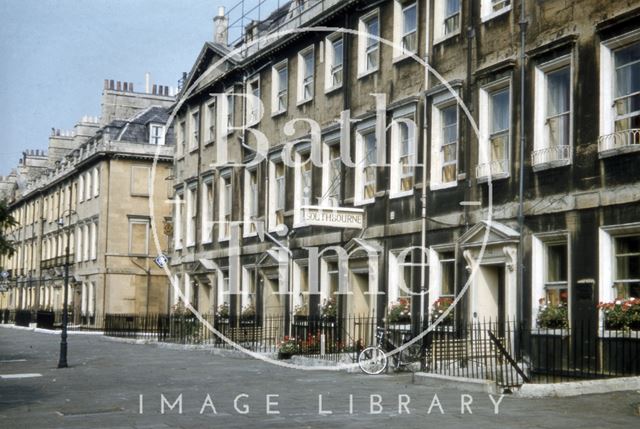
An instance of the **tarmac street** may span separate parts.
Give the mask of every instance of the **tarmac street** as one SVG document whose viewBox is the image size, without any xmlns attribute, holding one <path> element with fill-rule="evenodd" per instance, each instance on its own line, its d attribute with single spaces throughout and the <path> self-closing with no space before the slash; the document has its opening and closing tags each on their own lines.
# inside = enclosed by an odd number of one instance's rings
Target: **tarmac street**
<svg viewBox="0 0 640 429">
<path fill-rule="evenodd" d="M 2 327 L 0 331 L 0 427 L 5 428 L 304 428 L 532 428 L 625 428 L 638 427 L 640 420 L 633 412 L 640 400 L 640 392 L 615 393 L 567 398 L 525 399 L 412 383 L 411 373 L 371 376 L 354 373 L 292 370 L 253 360 L 218 356 L 206 350 L 182 350 L 149 344 L 129 344 L 94 335 L 69 335 L 69 369 L 57 369 L 60 336 Z"/>
</svg>

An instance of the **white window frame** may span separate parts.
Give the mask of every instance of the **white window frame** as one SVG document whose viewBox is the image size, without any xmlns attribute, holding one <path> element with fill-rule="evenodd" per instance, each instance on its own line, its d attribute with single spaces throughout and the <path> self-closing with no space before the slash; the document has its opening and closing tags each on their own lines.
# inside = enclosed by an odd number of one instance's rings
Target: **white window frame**
<svg viewBox="0 0 640 429">
<path fill-rule="evenodd" d="M 272 158 L 269 162 L 269 193 L 268 228 L 270 232 L 276 231 L 279 223 L 277 222 L 278 212 L 281 212 L 283 219 L 286 208 L 286 167 L 280 158 Z M 279 199 L 278 186 L 284 186 L 283 195 L 283 203 L 284 207 L 279 207 L 278 197 Z M 278 166 L 282 166 L 283 172 L 283 176 L 276 176 L 278 168 Z"/>
<path fill-rule="evenodd" d="M 566 166 L 571 164 L 573 155 L 574 115 L 574 79 L 573 54 L 569 54 L 535 66 L 534 128 L 534 150 L 532 154 L 532 163 L 534 171 L 538 171 L 550 168 Z M 552 148 L 547 138 L 547 103 L 548 83 L 547 78 L 549 74 L 559 71 L 568 67 L 570 76 L 569 91 L 569 140 L 568 145 L 557 146 L 556 154 L 552 154 Z M 544 151 L 548 151 L 548 155 L 544 155 Z"/>
<path fill-rule="evenodd" d="M 300 105 L 304 104 L 313 100 L 315 93 L 315 69 L 316 65 L 315 52 L 315 45 L 311 45 L 298 53 L 297 58 L 297 104 Z M 310 56 L 311 61 L 313 62 L 312 73 L 310 77 L 306 75 L 307 67 L 307 56 Z M 305 89 L 309 86 L 310 88 L 310 95 L 305 97 Z"/>
<path fill-rule="evenodd" d="M 244 173 L 244 202 L 243 206 L 244 218 L 244 224 L 243 233 L 244 237 L 251 237 L 257 235 L 256 219 L 259 217 L 259 189 L 258 172 L 257 167 L 253 169 L 246 169 Z M 255 182 L 252 181 L 252 176 L 255 176 Z"/>
<path fill-rule="evenodd" d="M 255 96 L 253 90 L 257 85 L 257 99 L 261 101 L 261 82 L 260 75 L 256 75 L 247 81 L 247 102 L 246 113 L 247 117 L 245 118 L 247 127 L 251 127 L 257 125 L 260 121 L 263 114 L 262 110 L 261 103 L 258 103 L 258 106 L 254 105 L 254 101 L 252 96 Z"/>
<path fill-rule="evenodd" d="M 83 251 L 82 260 L 86 262 L 87 261 L 89 260 L 90 252 L 89 226 L 88 224 L 84 224 L 82 227 L 83 245 Z M 61 246 L 62 244 L 62 240 L 61 238 L 59 242 Z"/>
<path fill-rule="evenodd" d="M 196 242 L 196 229 L 197 207 L 197 188 L 195 184 L 194 184 L 186 188 L 186 246 L 191 247 L 195 246 Z"/>
<path fill-rule="evenodd" d="M 205 124 L 207 137 L 204 142 L 206 146 L 216 141 L 217 125 L 217 101 L 215 97 L 207 102 L 206 107 L 206 115 Z"/>
<path fill-rule="evenodd" d="M 600 109 L 599 126 L 600 132 L 599 147 L 600 157 L 605 157 L 627 152 L 640 150 L 640 144 L 635 143 L 640 141 L 640 134 L 635 134 L 631 136 L 626 136 L 616 133 L 615 126 L 617 115 L 614 102 L 615 97 L 615 53 L 619 50 L 635 44 L 640 43 L 640 28 L 630 32 L 602 41 L 600 45 Z"/>
<path fill-rule="evenodd" d="M 456 187 L 458 183 L 460 150 L 460 113 L 454 98 L 450 93 L 445 94 L 446 99 L 433 104 L 431 111 L 432 117 L 431 138 L 432 142 L 431 149 L 431 172 L 430 189 L 437 190 Z M 457 121 L 456 168 L 454 180 L 447 182 L 443 182 L 444 152 L 442 149 L 443 135 L 443 120 L 441 112 L 445 109 L 456 106 Z"/>
<path fill-rule="evenodd" d="M 342 197 L 341 192 L 342 170 L 342 160 L 340 156 L 340 137 L 339 133 L 334 133 L 324 137 L 322 145 L 323 151 L 322 157 L 323 161 L 322 176 L 322 192 L 320 204 L 321 206 L 334 207 L 340 206 L 340 202 Z M 337 163 L 339 181 L 337 185 L 331 181 L 332 171 L 336 166 Z M 338 158 L 331 159 L 331 149 L 338 147 Z M 337 195 L 334 202 L 331 197 Z"/>
<path fill-rule="evenodd" d="M 457 291 L 455 290 L 456 274 L 455 244 L 446 244 L 444 245 L 434 246 L 428 249 L 428 268 L 429 290 L 428 298 L 429 302 L 428 306 L 430 310 L 436 301 L 443 297 L 449 297 L 454 298 Z M 454 288 L 453 295 L 443 293 L 443 264 L 453 262 L 454 268 Z M 454 253 L 454 259 L 447 259 L 444 257 L 446 253 Z"/>
<path fill-rule="evenodd" d="M 334 33 L 326 37 L 325 42 L 325 93 L 327 94 L 341 88 L 344 83 L 344 45 L 345 41 L 342 33 Z M 336 52 L 335 46 L 336 42 L 342 44 L 342 56 L 340 65 L 336 65 Z M 341 77 L 339 84 L 334 83 L 334 76 L 339 73 Z"/>
<path fill-rule="evenodd" d="M 90 224 L 90 259 L 92 260 L 96 260 L 97 258 L 97 242 L 98 226 L 97 221 L 95 221 Z"/>
<path fill-rule="evenodd" d="M 481 20 L 483 23 L 491 20 L 499 16 L 509 12 L 512 8 L 512 0 L 481 0 Z M 494 4 L 502 4 L 502 7 L 494 10 Z"/>
<path fill-rule="evenodd" d="M 203 244 L 209 244 L 213 242 L 213 224 L 214 220 L 213 213 L 213 207 L 215 191 L 213 179 L 214 178 L 210 177 L 203 180 L 202 192 L 201 199 L 202 203 L 201 212 L 201 240 Z M 206 226 L 210 224 L 210 229 Z"/>
<path fill-rule="evenodd" d="M 189 152 L 195 151 L 199 148 L 200 136 L 201 120 L 200 109 L 196 107 L 189 112 L 189 140 L 188 144 Z M 197 121 L 193 120 L 197 117 Z"/>
<path fill-rule="evenodd" d="M 288 101 L 289 71 L 288 60 L 285 59 L 272 67 L 272 97 L 271 104 L 272 116 L 276 116 L 285 113 L 288 108 Z M 286 71 L 286 86 L 284 89 L 280 87 L 280 71 Z M 282 97 L 284 106 L 280 109 L 280 100 Z"/>
<path fill-rule="evenodd" d="M 173 225 L 174 231 L 174 244 L 175 250 L 179 250 L 183 249 L 184 243 L 183 229 L 184 205 L 184 195 L 181 190 L 180 192 L 176 192 L 174 205 L 175 209 L 174 221 Z"/>
<path fill-rule="evenodd" d="M 149 126 L 149 145 L 165 146 L 165 126 L 161 124 L 151 123 Z"/>
<path fill-rule="evenodd" d="M 376 19 L 378 23 L 378 34 L 373 36 L 379 38 L 381 28 L 380 24 L 379 9 L 376 9 L 360 17 L 358 25 L 358 64 L 358 78 L 362 78 L 379 70 L 380 66 L 380 53 L 381 49 L 380 42 L 377 38 L 375 40 L 363 35 L 368 34 L 368 24 L 371 20 Z M 376 54 L 376 63 L 375 67 L 368 67 L 368 58 L 369 54 Z"/>
<path fill-rule="evenodd" d="M 92 179 L 92 175 L 91 171 L 88 171 L 84 173 L 85 179 L 84 178 L 85 186 L 85 200 L 87 201 L 91 199 L 92 197 L 92 183 L 91 185 Z M 60 200 L 64 205 L 64 200 L 63 202 L 64 197 L 63 193 L 61 190 L 60 196 Z"/>
<path fill-rule="evenodd" d="M 93 168 L 93 196 L 94 198 L 99 196 L 100 184 L 100 178 L 99 171 L 100 171 L 98 167 Z M 69 190 L 69 197 L 72 198 L 71 190 Z"/>
<path fill-rule="evenodd" d="M 378 177 L 376 163 L 369 166 L 365 167 L 365 163 L 368 154 L 364 152 L 366 143 L 365 136 L 373 134 L 376 140 L 376 148 L 378 141 L 375 122 L 368 122 L 356 130 L 356 146 L 355 157 L 356 161 L 355 174 L 354 206 L 359 206 L 374 203 L 376 194 L 378 193 L 377 182 Z M 375 187 L 374 196 L 369 198 L 365 198 L 365 186 L 367 186 L 365 168 L 369 168 L 374 168 L 376 174 L 373 182 Z"/>
<path fill-rule="evenodd" d="M 567 277 L 566 286 L 568 297 L 568 322 L 571 323 L 572 291 L 572 272 L 571 255 L 572 253 L 570 235 L 564 231 L 555 231 L 555 232 L 536 234 L 532 236 L 531 263 L 531 307 L 531 327 L 537 329 L 537 316 L 541 305 L 539 301 L 546 298 L 546 292 L 548 269 L 548 254 L 547 250 L 549 246 L 564 244 L 567 248 Z"/>
<path fill-rule="evenodd" d="M 180 118 L 177 129 L 176 133 L 178 138 L 177 139 L 177 144 L 176 153 L 178 158 L 185 156 L 186 149 L 187 127 L 186 122 L 184 118 Z"/>
<path fill-rule="evenodd" d="M 302 223 L 302 207 L 314 204 L 313 203 L 313 165 L 310 158 L 310 150 L 307 146 L 307 148 L 297 150 L 294 155 L 295 159 L 294 176 L 294 227 L 304 226 Z M 310 175 L 309 176 L 311 186 L 309 190 L 309 200 L 305 202 L 304 197 L 303 177 L 304 175 L 303 170 Z M 303 164 L 303 158 L 307 157 L 307 162 Z"/>
<path fill-rule="evenodd" d="M 507 77 L 490 83 L 479 88 L 479 132 L 478 163 L 476 169 L 476 177 L 479 182 L 487 181 L 490 172 L 491 180 L 501 179 L 510 177 L 511 163 L 512 123 L 513 95 L 511 78 Z M 491 161 L 491 125 L 493 118 L 492 114 L 493 112 L 491 97 L 495 94 L 507 90 L 509 97 L 508 120 L 509 127 L 506 131 L 507 136 L 506 149 L 505 153 L 506 159 L 502 160 L 504 165 L 499 166 L 504 170 L 494 172 L 494 163 L 499 161 Z"/>
<path fill-rule="evenodd" d="M 228 241 L 230 237 L 232 217 L 232 203 L 233 191 L 232 176 L 230 171 L 228 173 L 220 176 L 219 183 L 218 217 L 219 224 L 218 237 L 218 242 Z"/>
<path fill-rule="evenodd" d="M 223 131 L 225 131 L 228 136 L 234 132 L 233 128 L 235 127 L 235 97 L 233 94 L 234 88 L 233 87 L 226 89 L 222 109 L 221 116 L 224 120 L 225 124 L 223 124 Z M 219 127 L 222 124 L 218 124 Z"/>
<path fill-rule="evenodd" d="M 393 54 L 394 62 L 401 60 L 413 54 L 417 54 L 419 47 L 419 6 L 417 1 L 410 1 L 394 0 L 394 16 L 393 27 L 394 41 Z M 415 29 L 408 32 L 405 31 L 405 12 L 411 8 L 415 8 Z M 405 44 L 405 38 L 412 34 L 414 35 L 415 43 L 414 49 L 406 49 Z"/>
<path fill-rule="evenodd" d="M 462 23 L 462 0 L 459 0 L 459 8 L 457 14 L 459 16 L 457 29 L 449 33 L 446 33 L 446 28 L 445 21 L 450 17 L 456 16 L 455 14 L 448 16 L 445 15 L 446 11 L 446 2 L 449 0 L 434 0 L 434 45 L 456 36 L 460 34 Z"/>
<path fill-rule="evenodd" d="M 419 130 L 416 123 L 416 106 L 412 105 L 407 108 L 399 110 L 393 113 L 393 120 L 391 124 L 390 171 L 390 193 L 389 198 L 398 198 L 413 195 L 416 182 L 416 172 L 418 152 L 417 151 L 417 142 Z M 412 122 L 414 126 L 414 130 L 413 141 L 409 140 L 409 153 L 404 155 L 401 153 L 402 147 L 401 132 L 400 127 L 404 125 L 410 127 L 402 120 L 408 120 Z M 408 166 L 412 168 L 412 172 L 409 176 L 404 174 L 401 161 L 403 157 L 409 157 L 409 162 Z M 402 180 L 411 176 L 412 185 L 410 190 L 402 190 Z"/>
</svg>

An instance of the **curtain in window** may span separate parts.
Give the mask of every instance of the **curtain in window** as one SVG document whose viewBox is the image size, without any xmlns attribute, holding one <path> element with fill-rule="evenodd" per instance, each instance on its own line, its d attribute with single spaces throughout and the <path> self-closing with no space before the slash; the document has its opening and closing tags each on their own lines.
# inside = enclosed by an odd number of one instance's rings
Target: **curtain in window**
<svg viewBox="0 0 640 429">
<path fill-rule="evenodd" d="M 548 137 L 548 146 L 553 147 L 569 145 L 569 128 L 570 94 L 570 69 L 567 67 L 556 71 L 549 73 L 547 77 L 547 115 Z"/>
</svg>

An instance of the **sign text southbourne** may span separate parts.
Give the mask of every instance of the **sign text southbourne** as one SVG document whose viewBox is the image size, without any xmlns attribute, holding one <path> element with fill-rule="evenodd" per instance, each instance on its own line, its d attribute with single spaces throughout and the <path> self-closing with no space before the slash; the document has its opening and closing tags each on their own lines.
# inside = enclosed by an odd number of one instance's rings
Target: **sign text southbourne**
<svg viewBox="0 0 640 429">
<path fill-rule="evenodd" d="M 341 228 L 362 229 L 364 224 L 364 213 L 362 209 L 331 207 L 308 206 L 301 207 L 303 223 L 307 225 L 322 226 Z"/>
</svg>

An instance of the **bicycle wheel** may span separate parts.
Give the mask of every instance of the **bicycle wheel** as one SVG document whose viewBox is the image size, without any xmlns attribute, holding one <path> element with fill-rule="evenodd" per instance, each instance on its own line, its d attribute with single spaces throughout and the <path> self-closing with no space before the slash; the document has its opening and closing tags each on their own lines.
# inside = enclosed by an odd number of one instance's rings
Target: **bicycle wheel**
<svg viewBox="0 0 640 429">
<path fill-rule="evenodd" d="M 372 375 L 377 375 L 383 372 L 386 368 L 388 364 L 388 360 L 384 351 L 378 347 L 367 347 L 358 355 L 358 364 L 361 370 L 367 374 Z"/>
</svg>

